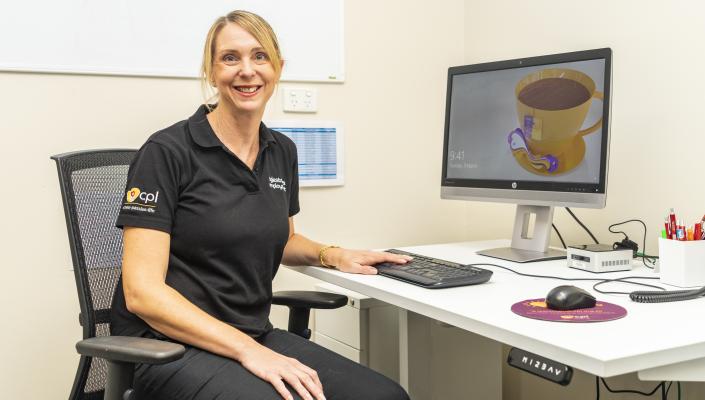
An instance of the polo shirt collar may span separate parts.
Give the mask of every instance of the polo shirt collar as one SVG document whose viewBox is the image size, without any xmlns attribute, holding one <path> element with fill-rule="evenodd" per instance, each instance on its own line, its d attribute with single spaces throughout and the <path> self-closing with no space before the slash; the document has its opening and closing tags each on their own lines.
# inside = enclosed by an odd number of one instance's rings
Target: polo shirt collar
<svg viewBox="0 0 705 400">
<path fill-rule="evenodd" d="M 209 123 L 206 117 L 209 111 L 206 105 L 201 105 L 196 111 L 188 120 L 188 125 L 190 134 L 195 143 L 206 148 L 221 147 L 222 143 L 218 138 Z M 260 144 L 264 145 L 263 147 L 271 143 L 277 143 L 277 141 L 269 128 L 261 121 L 259 129 L 259 134 Z M 214 104 L 210 106 L 214 109 Z"/>
</svg>

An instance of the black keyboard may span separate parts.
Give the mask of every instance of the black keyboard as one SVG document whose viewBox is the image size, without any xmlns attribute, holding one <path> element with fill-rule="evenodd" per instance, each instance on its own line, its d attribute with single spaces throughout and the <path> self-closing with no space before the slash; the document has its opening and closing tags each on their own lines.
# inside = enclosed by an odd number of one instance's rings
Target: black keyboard
<svg viewBox="0 0 705 400">
<path fill-rule="evenodd" d="M 397 254 L 410 256 L 414 259 L 405 264 L 383 263 L 375 265 L 379 274 L 385 276 L 428 288 L 444 288 L 480 284 L 488 281 L 493 273 L 492 271 L 472 266 L 447 261 L 424 256 L 395 249 L 391 249 L 386 252 Z"/>
</svg>

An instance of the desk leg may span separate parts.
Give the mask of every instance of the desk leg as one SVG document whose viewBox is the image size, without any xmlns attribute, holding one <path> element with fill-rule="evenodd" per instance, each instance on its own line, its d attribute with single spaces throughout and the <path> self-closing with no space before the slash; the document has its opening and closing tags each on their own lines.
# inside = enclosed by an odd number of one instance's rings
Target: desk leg
<svg viewBox="0 0 705 400">
<path fill-rule="evenodd" d="M 409 387 L 409 378 L 408 345 L 408 317 L 407 310 L 399 308 L 399 379 L 399 383 L 408 393 Z"/>
<path fill-rule="evenodd" d="M 416 400 L 449 399 L 473 398 L 487 400 L 502 400 L 502 344 L 449 325 L 442 324 L 426 317 L 410 311 L 399 309 L 399 384 Z"/>
</svg>

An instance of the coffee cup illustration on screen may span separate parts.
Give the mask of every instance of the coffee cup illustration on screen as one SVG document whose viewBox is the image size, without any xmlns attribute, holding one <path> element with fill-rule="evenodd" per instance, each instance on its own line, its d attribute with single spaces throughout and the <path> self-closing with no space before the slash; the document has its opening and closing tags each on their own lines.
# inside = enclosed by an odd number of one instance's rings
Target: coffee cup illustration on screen
<svg viewBox="0 0 705 400">
<path fill-rule="evenodd" d="M 567 172 L 578 166 L 585 156 L 585 143 L 582 137 L 599 129 L 602 124 L 602 117 L 588 127 L 582 128 L 594 99 L 603 100 L 603 93 L 596 90 L 596 85 L 590 77 L 582 72 L 570 69 L 548 68 L 528 74 L 518 82 L 515 89 L 516 105 L 519 128 L 510 133 L 508 139 L 510 147 L 515 158 L 522 167 L 530 172 L 542 175 L 555 175 Z"/>
</svg>

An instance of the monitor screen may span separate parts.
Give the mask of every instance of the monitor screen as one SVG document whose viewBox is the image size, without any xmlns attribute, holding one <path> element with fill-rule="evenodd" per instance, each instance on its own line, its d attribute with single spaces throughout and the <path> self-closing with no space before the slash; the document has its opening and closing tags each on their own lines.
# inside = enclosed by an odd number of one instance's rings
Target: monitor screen
<svg viewBox="0 0 705 400">
<path fill-rule="evenodd" d="M 446 198 L 477 197 L 528 204 L 604 206 L 609 135 L 608 127 L 611 65 L 611 49 L 585 51 L 455 67 L 449 68 L 448 79 L 442 184 Z M 462 189 L 498 189 L 463 191 Z"/>
</svg>

